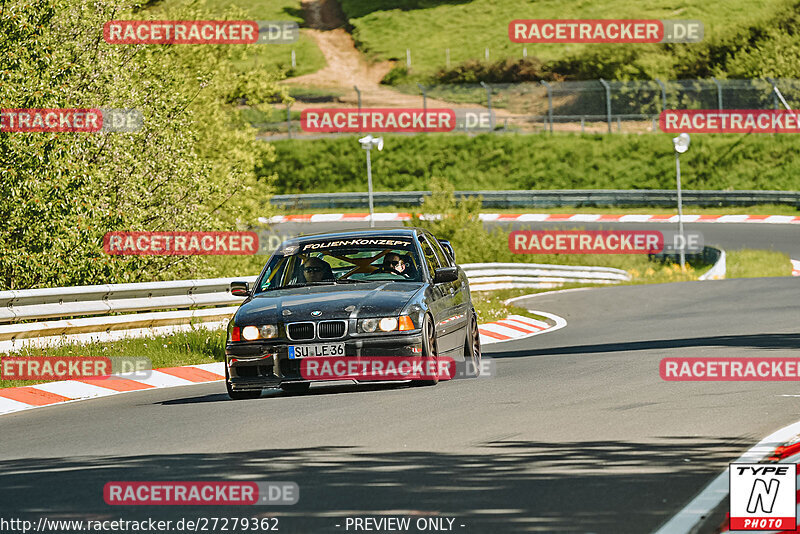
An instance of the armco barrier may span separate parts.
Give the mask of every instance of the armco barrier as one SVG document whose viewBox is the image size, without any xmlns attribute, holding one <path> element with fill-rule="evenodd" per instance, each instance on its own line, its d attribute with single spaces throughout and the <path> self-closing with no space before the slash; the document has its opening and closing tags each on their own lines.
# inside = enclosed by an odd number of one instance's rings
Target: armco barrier
<svg viewBox="0 0 800 534">
<path fill-rule="evenodd" d="M 201 323 L 207 326 L 220 326 L 236 311 L 236 305 L 243 300 L 230 294 L 230 281 L 237 280 L 255 281 L 255 276 L 245 277 L 121 284 L 112 284 L 24 290 L 0 291 L 0 352 L 18 349 L 25 343 L 41 346 L 49 346 L 62 342 L 112 341 L 126 336 L 133 337 L 191 329 L 193 324 Z"/>
<path fill-rule="evenodd" d="M 482 191 L 456 191 L 455 198 L 471 198 L 481 196 L 483 208 L 548 207 L 571 206 L 645 206 L 674 207 L 678 204 L 676 190 L 599 190 L 534 190 Z M 683 190 L 682 199 L 684 205 L 713 207 L 718 206 L 748 206 L 762 204 L 781 204 L 800 207 L 800 191 L 761 191 L 751 190 L 729 191 L 707 190 Z M 360 192 L 288 195 L 274 195 L 270 201 L 273 205 L 286 209 L 337 208 L 360 208 L 368 205 L 368 194 Z M 426 196 L 430 195 L 430 191 L 403 191 L 399 192 L 374 192 L 374 206 L 420 206 Z"/>
<path fill-rule="evenodd" d="M 480 291 L 514 288 L 545 288 L 558 287 L 566 283 L 573 282 L 612 284 L 631 280 L 630 276 L 625 270 L 603 267 L 581 266 L 522 263 L 477 263 L 461 265 L 468 277 L 471 290 Z"/>
</svg>

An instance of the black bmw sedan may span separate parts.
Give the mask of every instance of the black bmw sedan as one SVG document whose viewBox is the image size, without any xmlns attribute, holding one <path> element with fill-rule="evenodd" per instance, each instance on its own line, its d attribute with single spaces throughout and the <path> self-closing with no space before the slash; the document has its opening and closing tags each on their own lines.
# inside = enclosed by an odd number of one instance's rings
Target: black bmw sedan
<svg viewBox="0 0 800 534">
<path fill-rule="evenodd" d="M 257 398 L 264 388 L 279 388 L 293 392 L 306 392 L 311 382 L 300 373 L 301 363 L 317 358 L 414 357 L 430 362 L 442 357 L 463 356 L 475 374 L 479 372 L 481 352 L 476 314 L 472 303 L 466 274 L 456 265 L 454 252 L 448 241 L 439 241 L 427 231 L 419 228 L 352 231 L 305 236 L 285 241 L 270 258 L 251 288 L 247 282 L 232 282 L 232 294 L 247 297 L 228 325 L 226 348 L 226 383 L 229 396 L 234 399 Z M 416 384 L 436 384 L 439 378 L 435 374 Z"/>
</svg>

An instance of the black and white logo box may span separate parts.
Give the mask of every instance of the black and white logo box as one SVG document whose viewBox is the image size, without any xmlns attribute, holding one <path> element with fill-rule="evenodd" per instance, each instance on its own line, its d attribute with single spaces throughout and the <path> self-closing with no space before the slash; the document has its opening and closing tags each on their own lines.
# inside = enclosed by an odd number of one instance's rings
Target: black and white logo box
<svg viewBox="0 0 800 534">
<path fill-rule="evenodd" d="M 796 530 L 797 502 L 797 465 L 788 463 L 772 463 L 758 464 L 734 463 L 729 465 L 730 491 L 730 531 L 776 530 Z"/>
</svg>

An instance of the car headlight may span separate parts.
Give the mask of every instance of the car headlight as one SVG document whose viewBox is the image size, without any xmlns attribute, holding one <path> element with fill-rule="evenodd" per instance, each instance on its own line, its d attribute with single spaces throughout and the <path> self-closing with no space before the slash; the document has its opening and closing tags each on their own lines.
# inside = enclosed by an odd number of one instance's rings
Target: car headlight
<svg viewBox="0 0 800 534">
<path fill-rule="evenodd" d="M 391 317 L 375 318 L 361 319 L 358 323 L 359 331 L 363 333 L 373 333 L 377 331 L 386 332 L 413 330 L 415 327 L 413 322 L 409 316 L 402 316 L 398 317 Z"/>
<path fill-rule="evenodd" d="M 238 341 L 241 339 L 248 341 L 252 341 L 260 339 L 267 339 L 276 338 L 278 334 L 278 330 L 277 325 L 271 324 L 266 325 L 254 326 L 253 325 L 242 327 L 234 327 L 232 332 L 231 341 Z"/>
<path fill-rule="evenodd" d="M 380 320 L 379 325 L 380 330 L 385 331 L 383 332 L 388 332 L 392 331 L 396 329 L 398 325 L 398 320 L 393 317 L 388 317 Z"/>
<path fill-rule="evenodd" d="M 359 329 L 363 332 L 370 333 L 375 332 L 381 319 L 373 318 L 368 319 L 363 319 L 359 321 Z"/>
</svg>

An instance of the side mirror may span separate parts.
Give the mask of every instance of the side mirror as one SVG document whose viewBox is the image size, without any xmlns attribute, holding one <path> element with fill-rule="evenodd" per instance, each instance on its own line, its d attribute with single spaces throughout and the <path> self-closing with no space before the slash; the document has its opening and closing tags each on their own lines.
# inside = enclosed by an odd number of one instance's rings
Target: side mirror
<svg viewBox="0 0 800 534">
<path fill-rule="evenodd" d="M 443 267 L 435 270 L 433 283 L 435 284 L 451 282 L 458 280 L 458 267 Z"/>
<path fill-rule="evenodd" d="M 245 281 L 233 281 L 230 286 L 232 296 L 247 297 L 250 295 L 249 288 L 249 283 Z"/>
<path fill-rule="evenodd" d="M 440 245 L 444 248 L 445 252 L 448 253 L 453 262 L 455 263 L 455 253 L 453 248 L 450 242 L 446 240 L 439 240 Z"/>
</svg>

